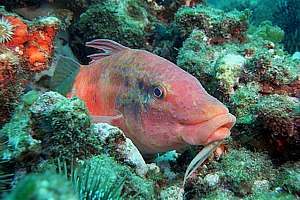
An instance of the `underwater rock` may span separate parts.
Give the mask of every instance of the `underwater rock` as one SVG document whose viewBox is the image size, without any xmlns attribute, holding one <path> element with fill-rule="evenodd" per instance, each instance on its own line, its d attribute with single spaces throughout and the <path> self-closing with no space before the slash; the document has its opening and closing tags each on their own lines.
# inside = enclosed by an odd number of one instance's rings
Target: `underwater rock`
<svg viewBox="0 0 300 200">
<path fill-rule="evenodd" d="M 205 33 L 208 38 L 208 43 L 213 44 L 222 44 L 227 41 L 235 41 L 244 42 L 246 38 L 245 36 L 245 32 L 247 29 L 248 24 L 247 20 L 249 15 L 246 11 L 242 12 L 234 11 L 227 13 L 225 13 L 221 10 L 215 9 L 211 7 L 200 5 L 191 8 L 189 7 L 183 7 L 179 9 L 175 16 L 175 21 L 185 38 L 195 29 L 201 30 Z"/>
<path fill-rule="evenodd" d="M 155 162 L 162 172 L 166 178 L 170 181 L 175 179 L 177 175 L 171 168 L 171 163 L 176 161 L 176 160 L 178 157 L 178 152 L 177 154 L 176 150 L 171 150 L 173 151 L 169 151 L 161 155 L 159 155 L 155 158 Z"/>
<path fill-rule="evenodd" d="M 260 191 L 258 192 L 264 191 L 268 191 L 270 188 L 270 184 L 268 180 L 257 180 L 255 181 L 254 182 L 252 187 L 252 191 L 256 191 L 256 192 Z"/>
<path fill-rule="evenodd" d="M 300 103 L 299 99 L 287 96 L 274 94 L 274 95 L 265 96 L 261 97 L 256 107 L 259 121 L 263 121 L 263 126 L 266 130 L 271 131 L 272 141 L 275 145 L 279 152 L 283 152 L 287 151 L 296 157 L 300 155 Z"/>
<path fill-rule="evenodd" d="M 182 200 L 184 199 L 183 194 L 183 189 L 177 186 L 171 186 L 165 189 L 160 192 L 160 199 L 163 200 Z"/>
<path fill-rule="evenodd" d="M 175 63 L 178 52 L 178 50 L 182 45 L 182 39 L 180 35 L 180 31 L 179 31 L 177 26 L 173 23 L 170 24 L 156 23 L 153 25 L 153 29 L 152 32 L 149 36 L 148 42 L 152 45 L 151 46 L 153 47 L 148 49 L 153 53 L 169 60 L 170 61 Z"/>
<path fill-rule="evenodd" d="M 209 44 L 207 35 L 202 31 L 194 30 L 189 37 L 184 42 L 177 59 L 177 65 L 189 72 L 199 79 L 205 89 L 223 101 L 237 117 L 237 125 L 233 129 L 232 134 L 236 139 L 245 144 L 254 146 L 257 148 L 267 150 L 272 153 L 276 152 L 284 155 L 283 159 L 299 159 L 300 153 L 291 149 L 298 148 L 299 143 L 298 134 L 298 115 L 296 111 L 289 110 L 286 114 L 287 118 L 292 119 L 295 132 L 293 137 L 287 137 L 279 142 L 274 136 L 278 134 L 274 127 L 268 126 L 269 122 L 267 113 L 272 113 L 272 110 L 280 110 L 284 109 L 282 103 L 275 103 L 273 107 L 267 106 L 261 106 L 265 100 L 273 95 L 282 95 L 284 99 L 295 98 L 299 98 L 300 92 L 300 61 L 294 59 L 280 48 L 280 45 L 264 39 L 256 34 L 248 35 L 248 41 L 244 43 L 240 44 L 229 42 L 219 45 Z M 282 128 L 280 135 L 291 135 L 289 130 Z M 287 122 L 284 118 L 272 117 L 278 121 Z M 233 57 L 238 58 L 236 63 L 232 63 Z M 299 107 L 297 100 L 292 104 Z M 225 60 L 230 60 L 227 65 Z M 282 125 L 287 123 L 280 123 Z M 258 141 L 261 141 L 260 145 Z"/>
<path fill-rule="evenodd" d="M 24 83 L 28 78 L 29 76 L 25 69 L 20 68 L 20 61 L 18 56 L 13 51 L 8 48 L 4 47 L 0 47 L 0 128 L 10 118 L 15 107 L 19 99 L 19 97 L 22 93 L 24 89 Z"/>
<path fill-rule="evenodd" d="M 214 192 L 207 195 L 203 198 L 200 199 L 207 200 L 225 200 L 223 199 L 237 200 L 240 198 L 236 197 L 235 197 L 231 191 L 226 189 L 219 189 Z"/>
<path fill-rule="evenodd" d="M 21 103 L 17 107 L 13 116 L 11 120 L 3 126 L 0 132 L 1 137 L 7 138 L 7 144 L 6 144 L 8 148 L 3 149 L 2 154 L 0 157 L 7 160 L 22 160 L 20 159 L 23 155 L 25 158 L 28 151 L 32 154 L 37 154 L 40 150 L 40 141 L 33 138 L 30 133 L 30 117 L 28 111 L 29 106 L 31 105 L 32 101 L 36 99 L 38 95 L 32 92 L 23 95 Z"/>
<path fill-rule="evenodd" d="M 300 52 L 295 52 L 292 57 L 293 61 L 295 59 L 300 59 Z"/>
<path fill-rule="evenodd" d="M 256 118 L 255 113 L 256 105 L 261 95 L 259 94 L 260 88 L 259 84 L 255 82 L 250 82 L 246 84 L 241 84 L 235 91 L 233 95 L 230 96 L 230 100 L 232 105 L 232 110 L 233 108 L 235 115 L 236 113 L 237 121 L 237 125 L 242 124 L 246 124 L 250 125 L 254 123 L 255 123 Z"/>
<path fill-rule="evenodd" d="M 45 170 L 40 169 L 39 173 L 25 175 L 21 180 L 17 182 L 16 188 L 5 197 L 5 199 L 15 200 L 20 199 L 28 200 L 31 199 L 47 199 L 51 198 L 56 199 L 65 199 L 69 200 L 86 199 L 108 199 L 108 197 L 115 200 L 126 198 L 150 199 L 154 199 L 153 183 L 132 173 L 129 167 L 123 166 L 113 160 L 113 158 L 103 155 L 99 156 L 95 156 L 87 160 L 82 160 L 72 167 L 68 167 L 65 161 L 63 164 L 59 163 Z M 53 169 L 57 168 L 57 172 Z"/>
<path fill-rule="evenodd" d="M 234 93 L 234 87 L 238 84 L 239 80 L 238 80 L 244 67 L 246 60 L 243 56 L 240 55 L 228 54 L 224 56 L 219 58 L 216 62 L 217 62 L 216 67 L 216 78 L 219 83 L 219 89 L 223 91 L 223 93 L 228 94 Z"/>
<path fill-rule="evenodd" d="M 123 132 L 118 128 L 104 123 L 96 124 L 92 124 L 87 110 L 83 101 L 77 98 L 73 98 L 69 99 L 55 92 L 47 92 L 40 94 L 33 90 L 22 97 L 22 103 L 17 107 L 16 112 L 11 121 L 0 130 L 0 134 L 8 138 L 8 148 L 3 151 L 1 157 L 10 160 L 18 160 L 21 166 L 24 164 L 29 164 L 28 168 L 35 167 L 41 160 L 52 160 L 58 157 L 68 163 L 78 159 L 87 159 L 94 155 L 105 154 L 114 157 L 117 161 L 133 168 L 140 176 L 145 176 L 148 171 L 148 167 L 140 153 L 130 139 L 126 138 Z M 28 160 L 33 159 L 30 163 L 21 163 L 24 159 Z"/>
<path fill-rule="evenodd" d="M 228 190 L 231 192 L 224 192 L 223 196 L 227 193 L 230 196 L 234 196 L 229 199 L 240 198 L 246 197 L 252 193 L 256 193 L 255 186 L 258 182 L 256 181 L 262 181 L 267 180 L 271 184 L 275 183 L 277 172 L 273 167 L 271 160 L 266 154 L 256 152 L 252 152 L 243 148 L 232 148 L 219 159 L 206 164 L 206 168 L 204 167 L 197 171 L 198 176 L 193 179 L 189 180 L 185 188 L 185 194 L 189 199 L 210 198 L 215 195 L 220 196 L 219 192 Z"/>
<path fill-rule="evenodd" d="M 57 158 L 67 164 L 81 162 L 78 160 L 84 160 L 91 158 L 90 164 L 99 167 L 98 164 L 103 168 L 99 171 L 109 171 L 116 175 L 109 175 L 109 177 L 114 179 L 111 183 L 115 182 L 115 178 L 124 177 L 126 184 L 131 185 L 125 188 L 129 195 L 134 194 L 149 199 L 153 192 L 152 184 L 131 172 L 129 167 L 133 168 L 139 175 L 144 176 L 148 171 L 148 167 L 137 149 L 130 140 L 126 138 L 121 130 L 108 124 L 91 124 L 89 115 L 84 103 L 77 98 L 68 99 L 60 94 L 53 92 L 47 92 L 40 94 L 39 92 L 31 91 L 22 97 L 22 102 L 17 108 L 14 117 L 0 131 L 0 135 L 7 138 L 7 148 L 1 151 L 1 157 L 14 162 L 13 169 L 17 175 L 21 171 L 32 171 L 41 172 L 56 163 Z M 103 154 L 110 154 L 118 160 L 118 163 L 107 157 Z M 92 156 L 95 155 L 103 155 L 98 158 Z M 23 179 L 23 177 L 18 175 L 18 179 Z M 33 189 L 35 191 L 31 195 L 36 194 L 37 190 Z M 103 177 L 104 174 L 96 176 Z M 38 177 L 33 178 L 38 180 Z"/>
<path fill-rule="evenodd" d="M 174 0 L 176 1 L 168 0 L 147 0 L 147 4 L 148 3 L 152 13 L 160 20 L 167 23 L 173 22 L 172 21 L 177 10 L 182 6 L 187 6 L 192 7 L 196 5 L 197 4 L 204 4 L 207 2 L 204 0 Z"/>
<path fill-rule="evenodd" d="M 64 160 L 69 161 L 79 158 L 84 159 L 100 153 L 102 149 L 98 136 L 91 132 L 91 124 L 87 109 L 82 101 L 77 98 L 68 99 L 58 93 L 52 92 L 48 92 L 40 95 L 36 92 L 32 91 L 22 97 L 22 100 L 10 122 L 6 124 L 0 131 L 1 135 L 8 137 L 8 147 L 3 153 L 1 157 L 13 160 L 17 160 L 21 166 L 28 164 L 34 167 L 40 160 L 51 159 L 59 157 Z M 24 159 L 32 162 L 22 162 Z"/>
<path fill-rule="evenodd" d="M 83 44 L 94 39 L 103 38 L 111 39 L 127 47 L 140 48 L 147 48 L 147 33 L 149 28 L 151 28 L 151 23 L 153 17 L 148 15 L 146 3 L 145 5 L 143 0 L 129 0 L 116 2 L 112 0 L 106 0 L 96 4 L 92 5 L 82 14 L 80 16 L 79 20 L 72 26 L 72 30 L 71 32 L 73 39 L 72 47 L 76 48 L 75 53 L 79 54 L 81 58 L 86 60 L 86 56 L 87 52 L 83 52 L 87 48 L 83 46 L 74 46 L 79 44 Z"/>
<path fill-rule="evenodd" d="M 210 0 L 209 2 L 213 6 L 228 12 L 236 9 L 240 11 L 247 9 L 251 10 L 251 14 L 250 23 L 253 24 L 258 25 L 266 20 L 270 21 L 275 25 L 279 26 L 285 33 L 283 40 L 284 47 L 289 53 L 293 53 L 299 49 L 299 30 L 300 19 L 299 15 L 300 3 L 298 0 L 259 0 L 255 1 L 239 0 L 231 0 L 219 2 L 220 1 Z M 268 10 L 268 12 L 265 11 Z"/>
<path fill-rule="evenodd" d="M 77 158 L 82 159 L 90 157 L 95 154 L 99 154 L 101 151 L 101 143 L 96 134 L 91 131 L 91 124 L 87 109 L 85 106 L 84 102 L 77 98 L 68 99 L 60 94 L 53 92 L 46 92 L 37 99 L 29 109 L 32 130 L 31 134 L 34 139 L 41 140 L 42 152 L 51 158 L 60 157 L 64 160 L 76 159 Z"/>
<path fill-rule="evenodd" d="M 298 161 L 294 163 L 287 163 L 282 166 L 280 172 L 278 180 L 278 183 L 282 186 L 284 190 L 297 196 L 298 198 L 300 195 L 300 162 Z"/>
<path fill-rule="evenodd" d="M 288 85 L 296 82 L 299 77 L 300 70 L 299 65 L 300 67 L 300 62 L 297 60 L 293 60 L 290 55 L 284 55 L 284 53 L 277 50 L 276 53 L 273 47 L 266 47 L 271 49 L 268 51 L 262 50 L 255 53 L 252 58 L 249 59 L 248 68 L 254 73 L 256 81 L 262 83 L 262 85 L 268 84 L 276 86 Z"/>
<path fill-rule="evenodd" d="M 271 21 L 263 21 L 256 30 L 254 34 L 266 40 L 268 40 L 272 42 L 277 43 L 281 42 L 284 38 L 284 31 L 279 27 L 275 25 L 273 25 Z"/>
<path fill-rule="evenodd" d="M 108 124 L 104 123 L 100 123 L 98 124 L 94 124 L 92 128 L 94 133 L 99 136 L 99 141 L 100 139 L 101 144 L 104 148 L 104 152 L 111 156 L 113 156 L 119 161 L 133 167 L 138 175 L 143 176 L 148 172 L 148 167 L 138 149 L 137 148 L 130 139 L 125 137 L 124 133 L 118 128 Z"/>
<path fill-rule="evenodd" d="M 209 187 L 213 187 L 217 186 L 217 185 L 219 182 L 219 178 L 218 174 L 207 174 L 204 178 L 204 179 L 207 183 Z"/>
</svg>

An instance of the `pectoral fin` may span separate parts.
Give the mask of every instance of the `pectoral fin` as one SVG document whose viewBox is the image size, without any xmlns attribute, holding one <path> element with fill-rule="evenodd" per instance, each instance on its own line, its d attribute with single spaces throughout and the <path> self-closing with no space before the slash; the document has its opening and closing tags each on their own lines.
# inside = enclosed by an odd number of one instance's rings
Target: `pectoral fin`
<svg viewBox="0 0 300 200">
<path fill-rule="evenodd" d="M 93 124 L 94 123 L 107 123 L 117 126 L 121 125 L 121 124 L 123 120 L 123 114 L 117 111 L 116 111 L 114 115 L 100 116 L 93 116 L 93 115 L 91 116 Z"/>
<path fill-rule="evenodd" d="M 65 95 L 72 90 L 73 83 L 80 69 L 81 65 L 75 61 L 70 58 L 62 56 L 59 56 L 54 73 L 53 77 L 51 78 L 50 85 L 50 89 L 54 91 L 56 91 L 63 95 Z"/>
</svg>

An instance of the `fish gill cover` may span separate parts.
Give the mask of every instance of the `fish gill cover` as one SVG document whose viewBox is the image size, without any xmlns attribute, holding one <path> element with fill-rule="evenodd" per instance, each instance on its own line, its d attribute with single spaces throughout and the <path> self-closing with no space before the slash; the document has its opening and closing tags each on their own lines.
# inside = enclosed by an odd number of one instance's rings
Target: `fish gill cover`
<svg viewBox="0 0 300 200">
<path fill-rule="evenodd" d="M 50 0 L 39 1 L 29 0 L 1 0 L 0 5 L 0 180 L 1 198 L 13 200 L 24 199 L 166 199 L 297 199 L 300 195 L 300 60 L 298 55 L 300 50 L 300 0 L 231 0 L 225 1 L 173 0 Z M 111 118 L 109 114 L 96 119 L 112 124 L 95 122 L 90 109 L 91 102 L 97 102 L 95 109 L 106 107 L 110 102 L 100 101 L 96 98 L 88 101 L 77 96 L 75 89 L 66 97 L 51 90 L 51 80 L 62 57 L 72 59 L 72 63 L 86 64 L 90 62 L 88 55 L 98 53 L 96 49 L 85 46 L 85 42 L 102 38 L 113 40 L 129 48 L 146 50 L 167 59 L 198 79 L 208 93 L 222 102 L 236 118 L 236 124 L 231 130 L 231 134 L 183 184 L 184 173 L 189 163 L 204 146 L 190 145 L 180 151 L 171 151 L 150 155 L 141 154 L 141 145 L 136 143 L 137 139 L 128 135 L 129 129 L 121 130 L 119 118 Z M 135 70 L 136 63 L 142 63 L 149 68 L 139 68 L 139 81 L 127 81 L 127 85 L 133 88 L 129 96 L 123 96 L 139 105 L 146 105 L 145 114 L 151 113 L 150 105 L 157 105 L 165 93 L 165 86 L 148 84 L 162 75 L 170 64 L 166 60 L 162 66 L 155 58 L 144 56 L 131 58 L 132 54 L 120 54 L 109 57 L 109 51 L 100 62 L 104 66 L 112 66 L 113 71 L 125 66 Z M 193 93 L 185 89 L 189 84 L 180 82 L 185 75 L 181 75 L 172 83 L 183 89 L 175 100 Z M 177 110 L 174 116 L 187 120 L 193 115 L 194 106 L 185 111 Z M 160 117 L 160 122 L 152 130 L 161 129 L 163 122 L 172 118 L 167 115 Z M 102 42 L 102 49 L 113 51 L 117 47 Z M 125 111 L 140 112 L 144 109 L 128 106 Z M 100 85 L 100 90 L 109 95 L 109 86 Z M 133 125 L 140 125 L 142 118 L 137 118 Z M 91 94 L 96 90 L 91 87 L 85 94 Z M 108 77 L 103 75 L 99 80 L 103 83 Z M 186 135 L 185 140 L 192 141 L 192 135 Z M 172 75 L 174 71 L 171 67 L 166 75 Z M 160 143 L 168 140 L 160 135 Z M 154 149 L 159 147 L 146 140 Z M 132 80 L 133 75 L 129 74 L 126 80 Z M 86 74 L 94 80 L 95 74 Z M 173 131 L 169 131 L 168 138 L 172 136 Z M 61 70 L 61 76 L 68 75 Z M 140 138 L 143 131 L 137 131 Z M 188 102 L 191 97 L 180 103 Z M 167 106 L 159 109 L 167 110 Z M 127 62 L 121 62 L 126 57 Z"/>
</svg>

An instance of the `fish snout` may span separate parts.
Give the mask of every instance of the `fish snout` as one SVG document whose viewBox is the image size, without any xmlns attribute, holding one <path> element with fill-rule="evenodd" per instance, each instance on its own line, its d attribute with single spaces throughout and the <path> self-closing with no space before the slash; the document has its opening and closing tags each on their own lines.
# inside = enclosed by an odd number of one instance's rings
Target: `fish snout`
<svg viewBox="0 0 300 200">
<path fill-rule="evenodd" d="M 206 141 L 204 141 L 203 145 L 206 145 L 210 143 L 215 141 L 219 141 L 224 139 L 230 135 L 230 130 L 234 125 L 236 120 L 235 116 L 229 113 L 226 114 L 220 115 L 219 115 L 215 117 L 207 122 L 207 123 L 211 124 L 208 126 L 211 127 L 211 133 L 208 133 L 208 136 Z"/>
<path fill-rule="evenodd" d="M 230 135 L 230 130 L 234 125 L 236 120 L 235 116 L 234 116 L 228 112 L 224 114 L 218 115 L 206 121 L 196 124 L 182 124 L 183 128 L 183 132 L 181 136 L 184 141 L 189 144 L 194 145 L 206 145 L 214 141 L 217 141 L 222 140 Z"/>
<path fill-rule="evenodd" d="M 228 108 L 221 102 L 217 99 L 216 98 L 209 95 L 205 97 L 203 102 L 205 102 L 200 106 L 201 112 L 204 116 L 203 117 L 207 120 L 211 119 L 217 116 L 225 114 L 228 114 L 229 112 Z"/>
</svg>

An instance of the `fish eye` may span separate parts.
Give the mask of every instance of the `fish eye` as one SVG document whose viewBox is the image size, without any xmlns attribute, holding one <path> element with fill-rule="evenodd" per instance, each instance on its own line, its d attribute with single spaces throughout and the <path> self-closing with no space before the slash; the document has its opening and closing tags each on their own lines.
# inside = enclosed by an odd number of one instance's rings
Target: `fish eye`
<svg viewBox="0 0 300 200">
<path fill-rule="evenodd" d="M 164 94 L 163 88 L 162 88 L 158 86 L 156 86 L 155 88 L 154 86 L 153 93 L 153 94 L 155 97 L 160 99 L 163 98 Z"/>
</svg>

